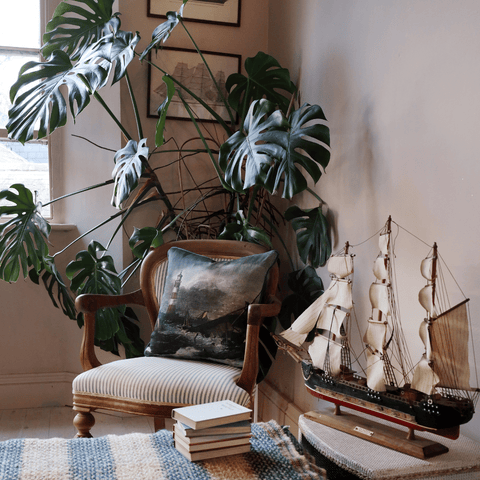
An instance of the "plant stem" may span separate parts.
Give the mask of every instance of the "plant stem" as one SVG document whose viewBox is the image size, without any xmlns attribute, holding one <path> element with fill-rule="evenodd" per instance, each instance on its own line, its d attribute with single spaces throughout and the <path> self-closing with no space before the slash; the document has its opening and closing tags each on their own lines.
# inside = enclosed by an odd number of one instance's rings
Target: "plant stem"
<svg viewBox="0 0 480 480">
<path fill-rule="evenodd" d="M 112 180 L 108 180 L 100 184 L 93 185 L 77 191 L 72 193 L 67 194 L 60 197 L 58 197 L 44 204 L 43 205 L 43 206 L 47 206 L 58 201 L 72 196 L 92 190 L 101 187 L 108 185 L 110 185 L 114 183 L 114 182 L 113 178 Z"/>
<path fill-rule="evenodd" d="M 227 101 L 224 96 L 222 91 L 219 86 L 203 54 L 197 45 L 195 41 L 186 27 L 181 17 L 178 17 L 180 23 L 184 29 L 188 36 L 192 42 L 197 52 L 200 56 L 203 62 L 206 67 L 213 82 L 227 110 L 232 126 L 235 125 L 235 119 L 229 106 Z"/>
<path fill-rule="evenodd" d="M 320 202 L 321 204 L 325 204 L 325 202 L 310 188 L 308 186 L 306 190 Z"/>
<path fill-rule="evenodd" d="M 111 110 L 97 91 L 95 91 L 93 95 L 102 106 L 107 112 L 117 125 L 123 133 L 125 136 L 127 140 L 132 140 L 132 138 L 125 128 L 123 126 L 115 115 Z"/>
<path fill-rule="evenodd" d="M 291 271 L 295 270 L 295 266 L 292 258 L 286 244 L 285 243 L 277 228 L 275 226 L 265 215 L 262 215 L 262 217 L 276 235 L 281 243 L 286 253 L 289 260 Z"/>
<path fill-rule="evenodd" d="M 126 70 L 125 75 L 125 77 L 127 84 L 132 104 L 134 110 L 134 114 L 137 126 L 138 136 L 140 141 L 143 137 L 144 139 L 142 126 L 140 117 L 137 104 L 133 90 L 128 73 Z"/>
<path fill-rule="evenodd" d="M 249 207 L 247 215 L 247 222 L 250 223 L 250 219 L 253 211 L 256 198 L 258 190 L 260 189 L 260 185 L 256 185 L 253 187 L 252 194 L 249 204 Z"/>
<path fill-rule="evenodd" d="M 199 128 L 198 123 L 194 117 L 190 107 L 183 97 L 180 92 L 178 92 L 181 100 L 183 103 L 193 123 L 204 146 L 208 153 L 213 165 L 215 170 L 222 185 L 226 190 L 232 190 L 225 182 L 223 178 L 222 172 L 211 151 L 208 145 L 204 136 Z"/>
<path fill-rule="evenodd" d="M 99 228 L 120 216 L 125 212 L 123 210 L 116 213 L 89 230 L 85 232 L 61 250 L 52 255 L 53 258 L 61 254 L 65 251 L 70 247 L 83 238 Z"/>
</svg>

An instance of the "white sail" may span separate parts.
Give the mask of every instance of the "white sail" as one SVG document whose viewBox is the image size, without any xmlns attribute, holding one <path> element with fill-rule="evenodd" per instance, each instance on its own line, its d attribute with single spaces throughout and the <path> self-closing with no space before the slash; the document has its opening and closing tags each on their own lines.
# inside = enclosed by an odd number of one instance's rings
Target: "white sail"
<svg viewBox="0 0 480 480">
<path fill-rule="evenodd" d="M 317 335 L 308 350 L 314 366 L 321 369 L 326 369 L 331 375 L 337 375 L 341 372 L 340 368 L 341 362 L 341 357 L 342 345 L 335 342 L 321 335 Z"/>
<path fill-rule="evenodd" d="M 347 315 L 347 312 L 341 310 L 335 306 L 327 305 L 322 311 L 319 319 L 317 323 L 317 328 L 330 331 L 337 337 L 341 335 L 340 329 Z"/>
<path fill-rule="evenodd" d="M 436 317 L 435 308 L 433 293 L 433 285 L 428 285 L 420 290 L 418 298 L 420 303 L 430 316 L 431 317 Z"/>
<path fill-rule="evenodd" d="M 425 356 L 428 361 L 430 361 L 432 357 L 431 354 L 431 347 L 430 336 L 428 330 L 428 324 L 426 320 L 421 323 L 419 330 L 419 335 L 421 339 L 425 346 Z"/>
<path fill-rule="evenodd" d="M 383 353 L 385 343 L 387 328 L 386 322 L 373 321 L 369 319 L 368 323 L 368 327 L 365 334 L 363 339 L 364 343 L 372 349 L 380 353 Z"/>
<path fill-rule="evenodd" d="M 341 307 L 349 311 L 353 307 L 352 292 L 352 286 L 350 280 L 338 279 L 331 282 L 327 292 L 328 292 L 327 303 L 333 305 Z"/>
<path fill-rule="evenodd" d="M 327 267 L 329 272 L 334 275 L 338 278 L 344 278 L 353 273 L 354 269 L 353 262 L 353 257 L 349 255 L 337 255 L 335 256 L 331 256 L 328 262 Z"/>
<path fill-rule="evenodd" d="M 305 336 L 315 327 L 322 311 L 326 304 L 338 305 L 348 310 L 353 307 L 352 299 L 351 284 L 348 280 L 333 279 L 327 290 L 299 316 L 291 326 L 290 329 L 299 334 L 305 334 Z M 285 336 L 287 331 L 280 333 L 283 337 L 289 339 Z M 296 342 L 291 342 L 296 344 Z"/>
<path fill-rule="evenodd" d="M 302 334 L 295 331 L 290 327 L 284 331 L 279 334 L 286 340 L 295 345 L 299 347 L 300 346 L 304 343 L 309 332 Z"/>
<path fill-rule="evenodd" d="M 371 389 L 380 392 L 386 391 L 385 383 L 384 366 L 384 362 L 378 356 L 367 350 L 367 386 Z"/>
<path fill-rule="evenodd" d="M 290 329 L 297 333 L 303 334 L 307 334 L 314 328 L 322 310 L 326 304 L 328 295 L 327 290 L 300 315 L 291 326 Z"/>
<path fill-rule="evenodd" d="M 370 287 L 369 294 L 372 307 L 376 308 L 386 315 L 391 315 L 391 312 L 389 298 L 389 290 L 390 284 L 385 284 L 373 283 Z"/>
<path fill-rule="evenodd" d="M 379 236 L 379 246 L 380 250 L 383 255 L 388 255 L 389 253 L 390 239 L 390 233 L 384 233 Z"/>
<path fill-rule="evenodd" d="M 429 257 L 422 260 L 420 268 L 421 273 L 424 278 L 430 281 L 434 281 L 433 275 L 433 271 L 434 261 L 437 259 L 433 257 Z"/>
<path fill-rule="evenodd" d="M 430 366 L 426 355 L 424 354 L 415 369 L 411 386 L 412 388 L 428 395 L 432 395 L 435 391 L 435 387 L 439 382 L 439 377 L 435 373 Z"/>
<path fill-rule="evenodd" d="M 384 363 L 380 356 L 383 355 L 387 329 L 387 324 L 384 322 L 374 321 L 369 318 L 368 327 L 363 340 L 367 347 L 367 386 L 373 390 L 380 391 L 385 391 L 385 384 Z"/>
<path fill-rule="evenodd" d="M 432 351 L 433 369 L 440 379 L 437 386 L 465 390 L 471 390 L 469 382 L 470 378 L 470 371 L 468 357 L 468 344 L 469 332 L 468 325 L 467 302 L 465 301 L 440 315 L 432 323 L 429 330 L 432 347 Z"/>
<path fill-rule="evenodd" d="M 374 263 L 373 271 L 376 278 L 381 281 L 386 281 L 384 282 L 390 283 L 388 268 L 387 258 L 383 256 L 378 256 Z"/>
<path fill-rule="evenodd" d="M 441 387 L 464 390 L 471 390 L 470 383 L 470 371 L 468 359 L 468 319 L 465 301 L 442 314 L 428 324 L 424 321 L 420 328 L 420 335 L 425 345 L 426 351 L 421 360 L 415 369 L 412 385 L 413 388 L 427 394 L 433 394 L 436 387 Z"/>
</svg>

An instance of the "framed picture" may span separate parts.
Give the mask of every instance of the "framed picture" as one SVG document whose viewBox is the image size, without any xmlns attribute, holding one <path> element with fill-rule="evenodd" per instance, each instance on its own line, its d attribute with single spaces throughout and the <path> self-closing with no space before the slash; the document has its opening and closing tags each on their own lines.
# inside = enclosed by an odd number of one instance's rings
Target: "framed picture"
<svg viewBox="0 0 480 480">
<path fill-rule="evenodd" d="M 190 0 L 186 6 L 184 20 L 221 25 L 236 26 L 240 26 L 240 14 L 241 0 Z M 166 18 L 167 11 L 178 11 L 183 2 L 180 0 L 148 0 L 148 16 L 155 17 Z"/>
<path fill-rule="evenodd" d="M 227 121 L 229 120 L 228 113 L 208 72 L 198 53 L 194 50 L 169 47 L 164 47 L 156 53 L 151 53 L 151 61 L 180 82 L 199 97 Z M 208 52 L 202 51 L 204 57 L 218 85 L 226 96 L 225 82 L 229 75 L 240 72 L 241 56 L 231 54 Z M 166 98 L 166 86 L 162 79 L 163 73 L 149 64 L 148 107 L 148 117 L 158 117 L 157 109 Z M 182 96 L 187 102 L 198 120 L 205 121 L 215 121 L 213 117 L 204 106 L 186 92 L 182 92 Z M 190 119 L 190 117 L 177 93 L 176 92 L 169 106 L 167 117 L 178 119 Z"/>
</svg>

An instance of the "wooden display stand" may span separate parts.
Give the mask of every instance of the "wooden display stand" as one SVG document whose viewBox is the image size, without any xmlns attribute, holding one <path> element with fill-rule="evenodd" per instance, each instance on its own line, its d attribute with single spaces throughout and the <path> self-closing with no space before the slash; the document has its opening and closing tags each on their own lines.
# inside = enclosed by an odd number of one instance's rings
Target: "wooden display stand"
<svg viewBox="0 0 480 480">
<path fill-rule="evenodd" d="M 406 432 L 390 426 L 376 422 L 370 419 L 349 413 L 341 412 L 337 405 L 334 413 L 317 412 L 311 411 L 304 414 L 305 418 L 309 419 L 321 424 L 394 450 L 422 459 L 433 457 L 450 451 L 446 446 L 432 440 L 416 437 L 413 430 Z"/>
</svg>

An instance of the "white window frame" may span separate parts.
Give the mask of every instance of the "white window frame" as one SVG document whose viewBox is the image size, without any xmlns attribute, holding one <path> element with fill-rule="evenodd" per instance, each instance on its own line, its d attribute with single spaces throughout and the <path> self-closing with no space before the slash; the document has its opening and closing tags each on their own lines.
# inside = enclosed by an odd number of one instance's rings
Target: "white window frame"
<svg viewBox="0 0 480 480">
<path fill-rule="evenodd" d="M 58 179 L 55 179 L 53 173 L 55 164 L 57 163 L 59 156 L 56 152 L 59 147 L 55 148 L 56 141 L 54 140 L 55 135 L 48 135 L 43 140 L 48 141 L 48 163 L 50 200 L 54 199 L 54 182 Z M 42 39 L 46 29 L 47 19 L 51 17 L 48 14 L 50 9 L 52 13 L 61 0 L 39 0 L 40 28 L 40 45 L 42 45 Z M 41 48 L 18 47 L 8 46 L 0 46 L 0 53 L 5 52 L 14 52 L 19 51 L 34 55 L 39 55 L 39 59 L 42 60 L 41 52 Z M 59 213 L 55 204 L 50 204 L 50 214 L 46 217 L 50 222 L 54 221 L 56 216 L 55 213 Z M 4 128 L 0 128 L 0 138 L 4 139 L 8 138 L 8 131 Z M 37 133 L 35 130 L 35 137 Z"/>
</svg>

